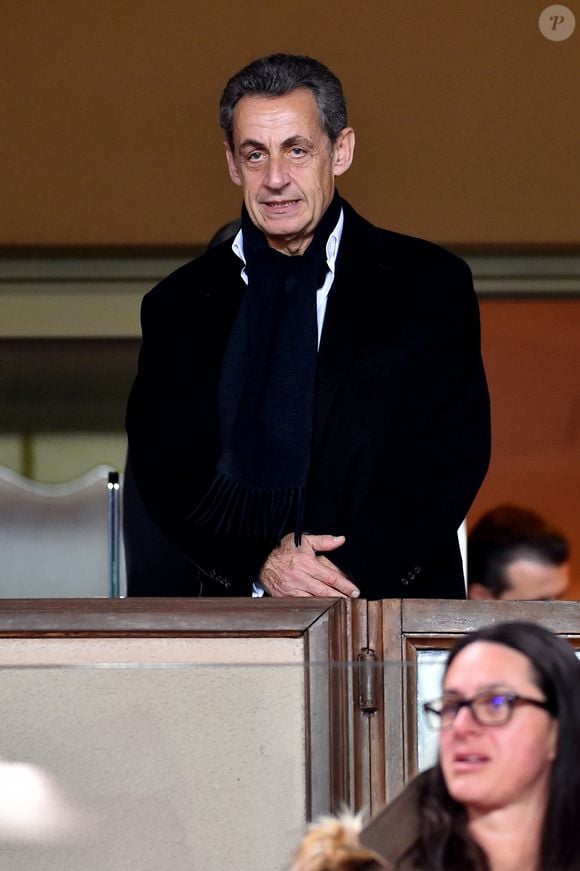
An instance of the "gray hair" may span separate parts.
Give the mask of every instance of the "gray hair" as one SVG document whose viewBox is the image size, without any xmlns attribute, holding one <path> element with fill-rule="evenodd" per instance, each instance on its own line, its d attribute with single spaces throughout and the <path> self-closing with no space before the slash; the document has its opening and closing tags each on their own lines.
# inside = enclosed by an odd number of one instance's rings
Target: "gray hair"
<svg viewBox="0 0 580 871">
<path fill-rule="evenodd" d="M 220 103 L 220 125 L 224 132 L 229 146 L 233 151 L 233 118 L 235 107 L 242 97 L 250 95 L 275 97 L 284 95 L 300 88 L 308 88 L 316 100 L 320 112 L 321 126 L 333 144 L 340 133 L 347 125 L 346 104 L 341 82 L 324 64 L 308 56 L 277 53 L 255 60 L 230 78 L 224 90 Z"/>
</svg>

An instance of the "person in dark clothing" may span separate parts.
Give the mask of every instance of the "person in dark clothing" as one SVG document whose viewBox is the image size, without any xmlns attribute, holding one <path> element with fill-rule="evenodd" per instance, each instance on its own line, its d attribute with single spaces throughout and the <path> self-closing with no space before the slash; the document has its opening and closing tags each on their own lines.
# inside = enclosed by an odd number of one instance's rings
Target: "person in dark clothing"
<svg viewBox="0 0 580 871">
<path fill-rule="evenodd" d="M 143 345 L 127 414 L 129 449 L 136 486 L 153 520 L 197 567 L 197 582 L 182 590 L 185 595 L 248 595 L 264 592 L 272 596 L 465 597 L 457 532 L 488 468 L 490 444 L 488 395 L 481 358 L 478 308 L 468 267 L 459 258 L 428 242 L 380 229 L 361 218 L 336 190 L 335 182 L 352 164 L 355 141 L 339 80 L 320 62 L 303 56 L 278 54 L 256 60 L 230 79 L 222 96 L 220 116 L 230 179 L 241 188 L 244 201 L 240 233 L 173 273 L 145 297 L 142 309 Z"/>
</svg>

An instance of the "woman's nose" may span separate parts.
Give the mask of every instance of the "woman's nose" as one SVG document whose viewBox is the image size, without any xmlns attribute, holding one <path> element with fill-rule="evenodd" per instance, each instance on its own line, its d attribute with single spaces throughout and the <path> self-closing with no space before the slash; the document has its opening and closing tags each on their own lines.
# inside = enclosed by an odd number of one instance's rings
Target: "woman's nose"
<svg viewBox="0 0 580 871">
<path fill-rule="evenodd" d="M 480 725 L 476 719 L 471 707 L 467 705 L 463 705 L 458 711 L 453 722 L 453 727 L 454 731 L 458 732 L 476 730 L 480 729 Z"/>
</svg>

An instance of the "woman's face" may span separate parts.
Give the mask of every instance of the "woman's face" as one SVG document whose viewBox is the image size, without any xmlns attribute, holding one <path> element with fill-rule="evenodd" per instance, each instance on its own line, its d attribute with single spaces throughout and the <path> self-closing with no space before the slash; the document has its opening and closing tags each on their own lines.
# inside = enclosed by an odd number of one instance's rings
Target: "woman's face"
<svg viewBox="0 0 580 871">
<path fill-rule="evenodd" d="M 548 712 L 533 705 L 514 705 L 510 721 L 502 726 L 479 725 L 468 707 L 461 707 L 452 725 L 441 733 L 440 760 L 447 787 L 452 797 L 466 806 L 470 816 L 509 806 L 544 803 L 547 795 L 549 776 L 557 745 L 557 722 Z M 544 700 L 542 692 L 532 679 L 530 660 L 521 653 L 501 644 L 488 642 L 474 642 L 461 651 L 453 661 L 445 676 L 443 692 L 469 698 L 484 690 L 507 691 L 533 699 Z"/>
</svg>

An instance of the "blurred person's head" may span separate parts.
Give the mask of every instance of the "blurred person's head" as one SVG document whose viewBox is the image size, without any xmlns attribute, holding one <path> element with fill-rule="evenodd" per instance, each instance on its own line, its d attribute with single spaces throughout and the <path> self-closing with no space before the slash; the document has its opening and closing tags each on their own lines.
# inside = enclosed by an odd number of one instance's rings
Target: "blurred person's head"
<svg viewBox="0 0 580 871">
<path fill-rule="evenodd" d="M 207 251 L 227 241 L 232 241 L 240 229 L 241 223 L 238 218 L 219 227 L 209 241 L 207 245 Z"/>
<path fill-rule="evenodd" d="M 468 569 L 469 581 L 468 594 L 470 599 L 502 599 L 506 600 L 529 599 L 554 599 L 564 594 L 570 581 L 569 544 L 563 534 L 535 511 L 510 504 L 500 506 L 483 515 L 468 535 Z"/>
<path fill-rule="evenodd" d="M 310 825 L 294 856 L 290 871 L 373 871 L 378 867 L 382 867 L 379 856 L 361 845 L 358 837 L 362 827 L 360 815 L 354 816 L 343 814 L 338 817 L 322 817 Z"/>
<path fill-rule="evenodd" d="M 461 639 L 449 655 L 444 678 L 442 698 L 425 706 L 441 729 L 440 760 L 433 770 L 426 805 L 427 812 L 422 848 L 441 840 L 437 828 L 448 833 L 445 849 L 450 851 L 444 864 L 432 866 L 436 868 L 461 867 L 451 861 L 457 846 L 451 833 L 463 844 L 461 856 L 471 856 L 474 863 L 462 867 L 486 868 L 485 855 L 493 867 L 493 858 L 481 842 L 482 820 L 492 817 L 499 826 L 501 819 L 528 819 L 529 827 L 525 834 L 531 845 L 537 844 L 539 870 L 580 868 L 575 834 L 580 813 L 580 771 L 576 760 L 580 739 L 580 663 L 569 644 L 536 624 L 515 622 L 490 626 Z"/>
</svg>

